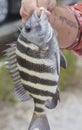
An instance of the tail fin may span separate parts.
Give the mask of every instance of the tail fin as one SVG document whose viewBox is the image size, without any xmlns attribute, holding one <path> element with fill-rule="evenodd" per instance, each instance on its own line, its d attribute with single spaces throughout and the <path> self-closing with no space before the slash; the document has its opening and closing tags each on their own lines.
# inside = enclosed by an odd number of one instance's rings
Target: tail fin
<svg viewBox="0 0 82 130">
<path fill-rule="evenodd" d="M 40 116 L 39 114 L 39 116 L 35 113 L 34 112 L 33 117 L 31 123 L 28 130 L 50 130 L 49 124 L 47 118 L 45 114 Z"/>
</svg>

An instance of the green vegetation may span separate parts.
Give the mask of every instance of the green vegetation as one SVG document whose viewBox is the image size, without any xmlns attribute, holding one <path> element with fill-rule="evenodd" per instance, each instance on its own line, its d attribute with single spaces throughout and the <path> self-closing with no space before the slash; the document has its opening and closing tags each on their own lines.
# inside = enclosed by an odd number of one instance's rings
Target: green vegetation
<svg viewBox="0 0 82 130">
<path fill-rule="evenodd" d="M 61 0 L 57 0 L 57 4 L 61 4 L 62 1 Z"/>
<path fill-rule="evenodd" d="M 0 68 L 0 100 L 8 100 L 13 102 L 17 101 L 16 100 L 14 96 L 13 83 L 13 81 L 8 70 L 5 65 L 1 67 Z M 0 60 L 1 61 L 3 61 L 5 59 L 3 58 L 1 59 Z"/>
<path fill-rule="evenodd" d="M 60 89 L 61 90 L 62 90 L 69 85 L 71 81 L 69 80 L 75 75 L 76 69 L 76 63 L 77 57 L 74 55 L 69 51 L 64 51 L 64 54 L 67 60 L 67 69 L 65 69 L 61 68 L 60 77 L 59 85 Z"/>
</svg>

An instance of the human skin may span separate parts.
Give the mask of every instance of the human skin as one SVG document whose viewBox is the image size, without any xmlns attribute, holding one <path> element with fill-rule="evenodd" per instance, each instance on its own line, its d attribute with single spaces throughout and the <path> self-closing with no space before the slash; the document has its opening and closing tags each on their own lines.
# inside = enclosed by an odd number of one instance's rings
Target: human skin
<svg viewBox="0 0 82 130">
<path fill-rule="evenodd" d="M 53 16 L 52 17 L 52 12 L 54 9 L 56 4 L 56 0 L 22 0 L 21 3 L 20 14 L 22 17 L 22 23 L 24 24 L 28 18 L 32 15 L 33 11 L 39 8 L 40 7 L 45 7 L 43 8 L 49 11 L 49 12 L 46 12 L 50 21 L 53 21 L 51 20 Z M 50 14 L 48 13 L 50 12 Z"/>
<path fill-rule="evenodd" d="M 56 4 L 56 0 L 22 0 L 21 3 L 20 14 L 22 18 L 22 23 L 25 24 L 26 20 L 31 16 L 34 10 L 44 10 L 47 15 L 48 19 L 51 24 L 54 30 L 55 29 L 57 31 L 58 35 L 59 47 L 62 48 L 66 48 L 72 45 L 76 38 L 77 38 L 78 28 L 78 23 L 75 17 L 71 12 L 69 9 L 62 7 L 57 7 Z M 70 26 L 73 22 L 75 25 L 76 26 Z M 62 21 L 63 20 L 65 21 Z"/>
</svg>

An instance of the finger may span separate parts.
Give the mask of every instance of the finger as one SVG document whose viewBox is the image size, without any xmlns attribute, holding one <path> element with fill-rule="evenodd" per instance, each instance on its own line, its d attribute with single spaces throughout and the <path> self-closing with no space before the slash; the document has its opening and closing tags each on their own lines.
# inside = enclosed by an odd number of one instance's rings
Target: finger
<svg viewBox="0 0 82 130">
<path fill-rule="evenodd" d="M 48 8 L 47 9 L 52 12 L 54 9 L 56 5 L 56 0 L 49 0 Z"/>
<path fill-rule="evenodd" d="M 43 8 L 47 9 L 49 1 L 50 0 L 36 0 L 37 6 L 38 7 L 45 7 Z"/>
<path fill-rule="evenodd" d="M 41 8 L 38 8 L 41 13 L 42 11 L 46 13 L 47 16 L 50 16 L 51 12 L 50 14 L 50 11 L 49 11 L 43 7 L 39 7 Z"/>
<path fill-rule="evenodd" d="M 20 15 L 22 18 L 23 23 L 25 23 L 26 20 L 32 15 L 33 11 L 37 8 L 36 3 L 34 0 L 22 0 L 21 5 L 20 11 Z"/>
<path fill-rule="evenodd" d="M 22 18 L 22 24 L 25 24 L 26 23 L 26 19 Z"/>
<path fill-rule="evenodd" d="M 48 19 L 53 28 L 54 28 L 55 17 L 53 11 L 48 17 Z"/>
</svg>

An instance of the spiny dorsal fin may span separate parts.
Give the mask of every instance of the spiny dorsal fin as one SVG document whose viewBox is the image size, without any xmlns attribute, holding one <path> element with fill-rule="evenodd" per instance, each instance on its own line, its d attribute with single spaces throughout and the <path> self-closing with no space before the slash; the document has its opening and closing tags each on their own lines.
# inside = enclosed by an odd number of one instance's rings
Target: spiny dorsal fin
<svg viewBox="0 0 82 130">
<path fill-rule="evenodd" d="M 60 51 L 60 66 L 64 68 L 65 70 L 67 67 L 67 62 L 65 57 L 61 50 Z"/>
<path fill-rule="evenodd" d="M 21 79 L 18 68 L 17 64 L 16 53 L 16 48 L 17 42 L 15 42 L 8 45 L 10 46 L 5 52 L 7 57 L 8 63 L 8 67 L 14 82 L 15 86 L 14 90 L 15 88 L 15 93 L 18 99 L 22 101 L 26 101 L 32 98 L 28 95 L 27 95 L 25 90 L 21 81 Z"/>
</svg>

